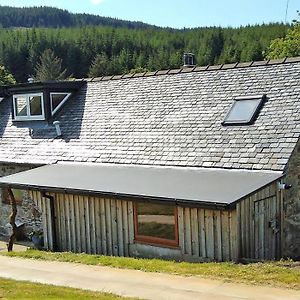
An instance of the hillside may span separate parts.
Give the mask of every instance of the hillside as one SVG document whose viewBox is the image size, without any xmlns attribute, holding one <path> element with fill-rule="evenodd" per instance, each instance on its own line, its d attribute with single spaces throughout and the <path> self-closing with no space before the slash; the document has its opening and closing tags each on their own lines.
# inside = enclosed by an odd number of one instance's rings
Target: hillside
<svg viewBox="0 0 300 300">
<path fill-rule="evenodd" d="M 195 53 L 197 65 L 217 64 L 264 59 L 265 51 L 273 39 L 285 36 L 289 26 L 282 24 L 267 24 L 234 28 L 211 27 L 176 30 L 168 28 L 160 28 L 141 23 L 130 22 L 88 15 L 74 15 L 62 10 L 53 8 L 20 8 L 0 7 L 0 22 L 4 28 L 0 29 L 0 65 L 4 65 L 7 70 L 12 73 L 18 82 L 24 82 L 30 76 L 35 74 L 35 69 L 44 50 L 51 49 L 63 62 L 63 68 L 67 70 L 67 75 L 78 78 L 114 74 L 121 74 L 137 68 L 144 68 L 151 70 L 177 68 L 182 65 L 182 57 L 184 52 L 191 52 Z M 54 27 L 60 28 L 35 28 L 35 26 Z M 94 66 L 92 73 L 90 65 Z M 97 24 L 106 26 L 95 26 Z"/>
<path fill-rule="evenodd" d="M 110 26 L 118 28 L 140 29 L 145 28 L 155 28 L 155 26 L 150 25 L 140 22 L 126 21 L 112 18 L 89 14 L 77 14 L 71 13 L 66 10 L 50 7 L 25 7 L 21 8 L 17 7 L 0 6 L 0 27 L 4 28 L 21 27 L 27 28 L 38 27 L 52 28 L 90 26 Z"/>
</svg>

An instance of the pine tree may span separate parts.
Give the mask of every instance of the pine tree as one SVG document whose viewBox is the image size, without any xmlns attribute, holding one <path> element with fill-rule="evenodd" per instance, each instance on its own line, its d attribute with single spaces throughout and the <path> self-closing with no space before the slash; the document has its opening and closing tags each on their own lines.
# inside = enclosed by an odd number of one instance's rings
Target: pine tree
<svg viewBox="0 0 300 300">
<path fill-rule="evenodd" d="M 88 76 L 91 77 L 97 77 L 107 75 L 111 74 L 110 73 L 110 62 L 108 58 L 105 54 L 101 53 L 102 54 L 97 54 L 92 63 L 89 70 Z"/>
<path fill-rule="evenodd" d="M 35 69 L 36 72 L 35 79 L 39 81 L 56 80 L 62 80 L 66 78 L 66 69 L 62 70 L 62 59 L 59 59 L 61 58 L 55 56 L 54 52 L 50 49 L 46 49 L 40 56 L 40 60 Z"/>
</svg>

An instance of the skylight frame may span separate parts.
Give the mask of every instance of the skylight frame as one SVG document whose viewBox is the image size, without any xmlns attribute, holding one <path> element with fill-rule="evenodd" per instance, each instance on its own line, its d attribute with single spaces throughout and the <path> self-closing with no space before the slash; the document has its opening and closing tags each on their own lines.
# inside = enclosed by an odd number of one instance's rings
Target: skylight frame
<svg viewBox="0 0 300 300">
<path fill-rule="evenodd" d="M 37 121 L 41 121 L 45 120 L 44 98 L 44 97 L 43 93 L 25 93 L 23 94 L 14 94 L 13 97 L 13 110 L 14 114 L 13 119 L 15 121 L 33 121 L 31 120 Z M 42 114 L 40 115 L 31 115 L 30 108 L 30 97 L 40 97 L 41 99 L 41 108 Z M 17 101 L 18 97 L 24 97 L 26 100 L 26 116 L 18 116 L 17 113 Z"/>
<path fill-rule="evenodd" d="M 52 117 L 62 106 L 70 97 L 72 93 L 64 92 L 50 92 L 50 97 L 49 95 L 50 101 L 50 105 L 51 113 Z M 66 93 L 66 96 L 58 106 L 53 110 L 52 95 L 65 95 Z"/>
<path fill-rule="evenodd" d="M 257 117 L 266 98 L 265 94 L 261 95 L 257 95 L 245 96 L 235 97 L 233 102 L 224 119 L 222 123 L 222 125 L 228 126 L 229 125 L 248 125 L 253 124 Z M 255 107 L 254 108 L 250 113 L 249 111 L 249 118 L 245 119 L 236 119 L 230 120 L 230 116 L 235 107 L 238 102 L 247 101 L 252 100 L 257 102 Z"/>
</svg>

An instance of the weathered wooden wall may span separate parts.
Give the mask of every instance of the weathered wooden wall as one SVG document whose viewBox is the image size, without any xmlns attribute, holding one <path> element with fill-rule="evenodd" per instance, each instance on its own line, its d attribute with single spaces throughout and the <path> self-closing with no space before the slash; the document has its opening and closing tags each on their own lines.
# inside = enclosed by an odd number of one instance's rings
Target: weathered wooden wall
<svg viewBox="0 0 300 300">
<path fill-rule="evenodd" d="M 237 231 L 239 248 L 239 257 L 243 258 L 260 259 L 265 259 L 269 260 L 281 258 L 281 244 L 282 218 L 283 214 L 282 209 L 282 192 L 278 190 L 277 183 L 268 186 L 243 200 L 237 204 L 237 221 L 238 227 Z"/>
<path fill-rule="evenodd" d="M 237 237 L 236 210 L 228 211 L 215 210 L 199 208 L 184 208 L 178 207 L 178 214 L 179 238 L 179 243 L 182 253 L 186 255 L 211 259 L 221 261 L 235 260 L 237 257 Z"/>
<path fill-rule="evenodd" d="M 239 258 L 264 259 L 277 259 L 281 257 L 282 211 L 282 196 L 277 187 L 277 182 L 252 195 L 237 204 L 236 210 L 216 210 L 200 208 L 178 207 L 179 255 L 175 258 L 195 260 L 208 259 L 222 261 L 235 260 Z M 134 244 L 133 201 L 75 195 L 50 193 L 54 200 L 57 237 L 56 242 L 59 251 L 67 251 L 106 254 L 105 255 L 127 256 L 134 255 L 130 246 Z M 54 245 L 52 237 L 50 200 L 42 197 L 40 192 L 36 191 L 29 192 L 43 213 L 43 224 L 45 245 L 52 250 Z M 170 257 L 174 254 L 170 249 Z M 164 248 L 164 253 L 168 252 Z"/>
<path fill-rule="evenodd" d="M 125 256 L 129 256 L 129 244 L 133 242 L 134 237 L 133 214 L 133 205 L 131 201 L 118 200 L 76 195 L 64 194 L 57 194 L 49 193 L 54 199 L 56 229 L 57 233 L 57 247 L 59 251 L 70 251 L 74 252 L 99 253 L 106 255 Z M 51 226 L 51 219 L 50 200 L 42 197 L 39 192 L 33 191 L 32 195 L 42 209 L 43 213 L 44 241 L 48 248 L 52 250 L 53 246 Z"/>
<path fill-rule="evenodd" d="M 121 256 L 130 256 L 130 245 L 134 244 L 133 202 L 131 201 L 65 194 L 61 194 L 47 193 L 54 197 L 55 206 L 55 217 L 57 236 L 57 246 L 59 251 L 67 251 L 93 253 Z M 225 211 L 197 208 L 178 207 L 179 249 L 182 258 L 195 260 L 199 259 L 226 260 L 231 260 L 236 259 L 237 255 L 236 216 L 235 210 L 231 211 Z M 41 193 L 37 191 L 29 191 L 32 197 L 43 212 L 44 242 L 48 249 L 52 250 L 53 246 L 51 222 L 51 217 L 50 200 L 41 196 Z"/>
<path fill-rule="evenodd" d="M 174 249 L 169 251 L 169 256 L 177 259 L 197 260 L 208 259 L 222 261 L 235 260 L 240 258 L 261 259 L 279 259 L 282 254 L 282 232 L 283 214 L 282 191 L 278 190 L 277 183 L 273 183 L 236 204 L 236 209 L 230 210 L 217 210 L 200 208 L 178 207 L 178 218 L 179 248 L 174 256 Z M 144 247 L 143 253 L 138 253 L 137 247 L 130 247 L 135 245 L 134 236 L 134 221 L 133 202 L 128 200 L 121 200 L 78 195 L 49 193 L 54 199 L 56 229 L 57 235 L 56 243 L 58 251 L 67 251 L 93 253 L 121 256 L 128 256 L 140 254 L 142 256 L 147 254 Z M 43 217 L 44 241 L 47 248 L 52 250 L 54 246 L 53 235 L 51 224 L 51 213 L 50 200 L 42 197 L 39 191 L 28 191 L 42 211 Z M 168 249 L 164 248 L 161 252 L 168 255 Z"/>
</svg>

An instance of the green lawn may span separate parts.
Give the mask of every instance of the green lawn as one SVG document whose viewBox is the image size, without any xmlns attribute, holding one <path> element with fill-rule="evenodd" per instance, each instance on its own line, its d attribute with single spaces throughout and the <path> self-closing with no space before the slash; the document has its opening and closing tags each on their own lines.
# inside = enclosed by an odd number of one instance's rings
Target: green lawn
<svg viewBox="0 0 300 300">
<path fill-rule="evenodd" d="M 94 299 L 109 300 L 134 299 L 132 298 L 126 298 L 106 293 L 94 292 L 83 290 L 64 287 L 60 287 L 35 283 L 24 281 L 17 281 L 9 279 L 0 278 L 0 299 L 35 299 L 73 299 Z"/>
<path fill-rule="evenodd" d="M 73 262 L 91 265 L 95 265 L 108 266 L 116 268 L 123 268 L 139 270 L 150 272 L 161 272 L 188 276 L 192 275 L 220 279 L 227 281 L 242 282 L 250 284 L 254 284 L 271 285 L 285 287 L 296 289 L 300 289 L 300 265 L 291 261 L 267 262 L 262 263 L 238 264 L 228 262 L 224 263 L 198 263 L 178 262 L 155 259 L 143 259 L 94 255 L 85 254 L 85 253 L 78 254 L 66 252 L 60 253 L 55 253 L 30 249 L 24 252 L 0 253 L 6 255 L 26 258 L 30 258 L 55 261 Z"/>
</svg>

